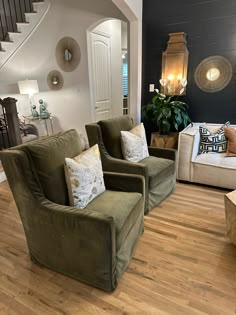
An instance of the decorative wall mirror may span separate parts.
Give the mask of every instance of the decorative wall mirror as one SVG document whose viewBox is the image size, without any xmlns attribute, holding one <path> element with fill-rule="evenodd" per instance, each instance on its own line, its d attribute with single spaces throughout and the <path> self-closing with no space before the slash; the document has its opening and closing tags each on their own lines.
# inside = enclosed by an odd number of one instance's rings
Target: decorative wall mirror
<svg viewBox="0 0 236 315">
<path fill-rule="evenodd" d="M 233 71 L 231 63 L 225 58 L 221 56 L 212 56 L 203 60 L 197 67 L 194 75 L 195 81 L 198 87 L 202 90 L 206 92 L 211 93 L 217 92 L 223 89 L 228 85 L 232 78 Z"/>
<path fill-rule="evenodd" d="M 47 81 L 48 85 L 51 90 L 59 90 L 63 87 L 64 83 L 64 80 L 62 74 L 58 71 L 57 70 L 53 70 L 48 74 Z"/>
<path fill-rule="evenodd" d="M 63 71 L 68 72 L 74 71 L 76 69 L 80 62 L 81 57 L 81 53 L 80 48 L 78 44 L 73 38 L 69 37 L 63 37 L 58 43 L 56 49 L 56 59 L 59 66 Z"/>
</svg>

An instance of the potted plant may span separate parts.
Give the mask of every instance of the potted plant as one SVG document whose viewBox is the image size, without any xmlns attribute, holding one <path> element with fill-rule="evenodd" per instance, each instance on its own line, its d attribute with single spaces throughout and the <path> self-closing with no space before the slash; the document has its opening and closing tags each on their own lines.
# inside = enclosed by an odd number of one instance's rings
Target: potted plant
<svg viewBox="0 0 236 315">
<path fill-rule="evenodd" d="M 144 118 L 153 122 L 158 128 L 160 134 L 167 135 L 171 132 L 175 131 L 179 131 L 187 126 L 191 121 L 189 116 L 187 112 L 188 106 L 186 103 L 178 100 L 179 96 L 167 96 L 163 94 L 159 93 L 159 89 L 156 89 L 156 95 L 152 99 L 151 103 L 147 104 L 142 107 L 142 114 Z"/>
<path fill-rule="evenodd" d="M 152 133 L 151 144 L 153 146 L 168 147 L 177 148 L 178 142 L 178 132 L 186 127 L 191 121 L 189 116 L 187 112 L 188 106 L 185 102 L 179 101 L 179 96 L 167 96 L 163 94 L 159 93 L 159 89 L 156 89 L 156 95 L 152 98 L 152 102 L 142 107 L 142 115 L 147 121 L 151 121 L 158 129 L 159 133 Z"/>
</svg>

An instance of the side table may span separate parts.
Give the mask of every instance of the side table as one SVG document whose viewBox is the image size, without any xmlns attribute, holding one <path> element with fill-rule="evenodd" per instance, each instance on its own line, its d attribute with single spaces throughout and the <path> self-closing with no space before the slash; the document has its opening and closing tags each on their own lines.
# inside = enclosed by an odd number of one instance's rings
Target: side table
<svg viewBox="0 0 236 315">
<path fill-rule="evenodd" d="M 236 245 L 236 190 L 233 191 L 225 195 L 224 199 L 225 203 L 225 209 L 226 223 L 226 227 L 227 235 L 230 239 L 233 244 Z"/>
<path fill-rule="evenodd" d="M 153 132 L 151 135 L 151 146 L 155 147 L 168 148 L 172 148 L 177 149 L 178 145 L 178 137 L 179 133 L 178 132 L 167 134 L 169 135 L 162 135 L 158 132 Z"/>
<path fill-rule="evenodd" d="M 54 134 L 52 115 L 51 115 L 47 118 L 42 118 L 39 116 L 40 117 L 27 116 L 23 116 L 25 119 L 31 122 L 36 121 L 34 122 L 39 121 L 39 122 L 42 121 L 44 122 L 44 125 L 47 136 L 51 135 L 49 134 Z M 49 132 L 49 127 L 50 129 L 51 132 Z"/>
</svg>

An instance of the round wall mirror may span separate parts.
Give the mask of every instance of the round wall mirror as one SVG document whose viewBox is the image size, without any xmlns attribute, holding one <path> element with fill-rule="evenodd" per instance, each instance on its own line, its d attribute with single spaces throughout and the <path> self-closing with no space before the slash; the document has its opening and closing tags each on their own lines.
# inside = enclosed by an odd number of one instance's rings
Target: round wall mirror
<svg viewBox="0 0 236 315">
<path fill-rule="evenodd" d="M 56 59 L 59 66 L 63 71 L 68 72 L 74 71 L 76 69 L 80 62 L 81 57 L 81 53 L 80 48 L 78 44 L 73 38 L 69 37 L 63 37 L 58 43 L 56 49 Z"/>
<path fill-rule="evenodd" d="M 210 56 L 202 61 L 197 67 L 195 71 L 194 78 L 197 85 L 200 89 L 206 92 L 211 93 L 217 92 L 222 90 L 228 85 L 232 78 L 233 71 L 231 63 L 223 56 Z"/>
<path fill-rule="evenodd" d="M 57 70 L 53 70 L 48 74 L 47 81 L 48 85 L 51 90 L 59 90 L 63 87 L 64 83 L 64 80 L 62 74 L 58 71 Z"/>
</svg>

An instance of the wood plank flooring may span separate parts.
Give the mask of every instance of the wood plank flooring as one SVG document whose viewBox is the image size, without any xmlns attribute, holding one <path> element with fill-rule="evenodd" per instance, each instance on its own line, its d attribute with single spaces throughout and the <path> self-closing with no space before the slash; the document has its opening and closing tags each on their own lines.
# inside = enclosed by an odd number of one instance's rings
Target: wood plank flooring
<svg viewBox="0 0 236 315">
<path fill-rule="evenodd" d="M 226 191 L 217 189 L 194 185 L 179 183 L 175 192 L 157 208 L 145 217 L 145 231 L 138 245 L 133 259 L 114 293 L 108 294 L 39 266 L 31 262 L 28 255 L 25 238 L 17 210 L 6 181 L 0 185 L 0 315 L 33 315 L 37 314 L 44 315 L 108 315 L 112 314 L 161 315 L 180 315 L 184 314 L 191 315 L 209 314 L 214 315 L 227 315 L 236 314 L 236 249 L 225 236 L 224 204 L 223 197 Z"/>
</svg>

